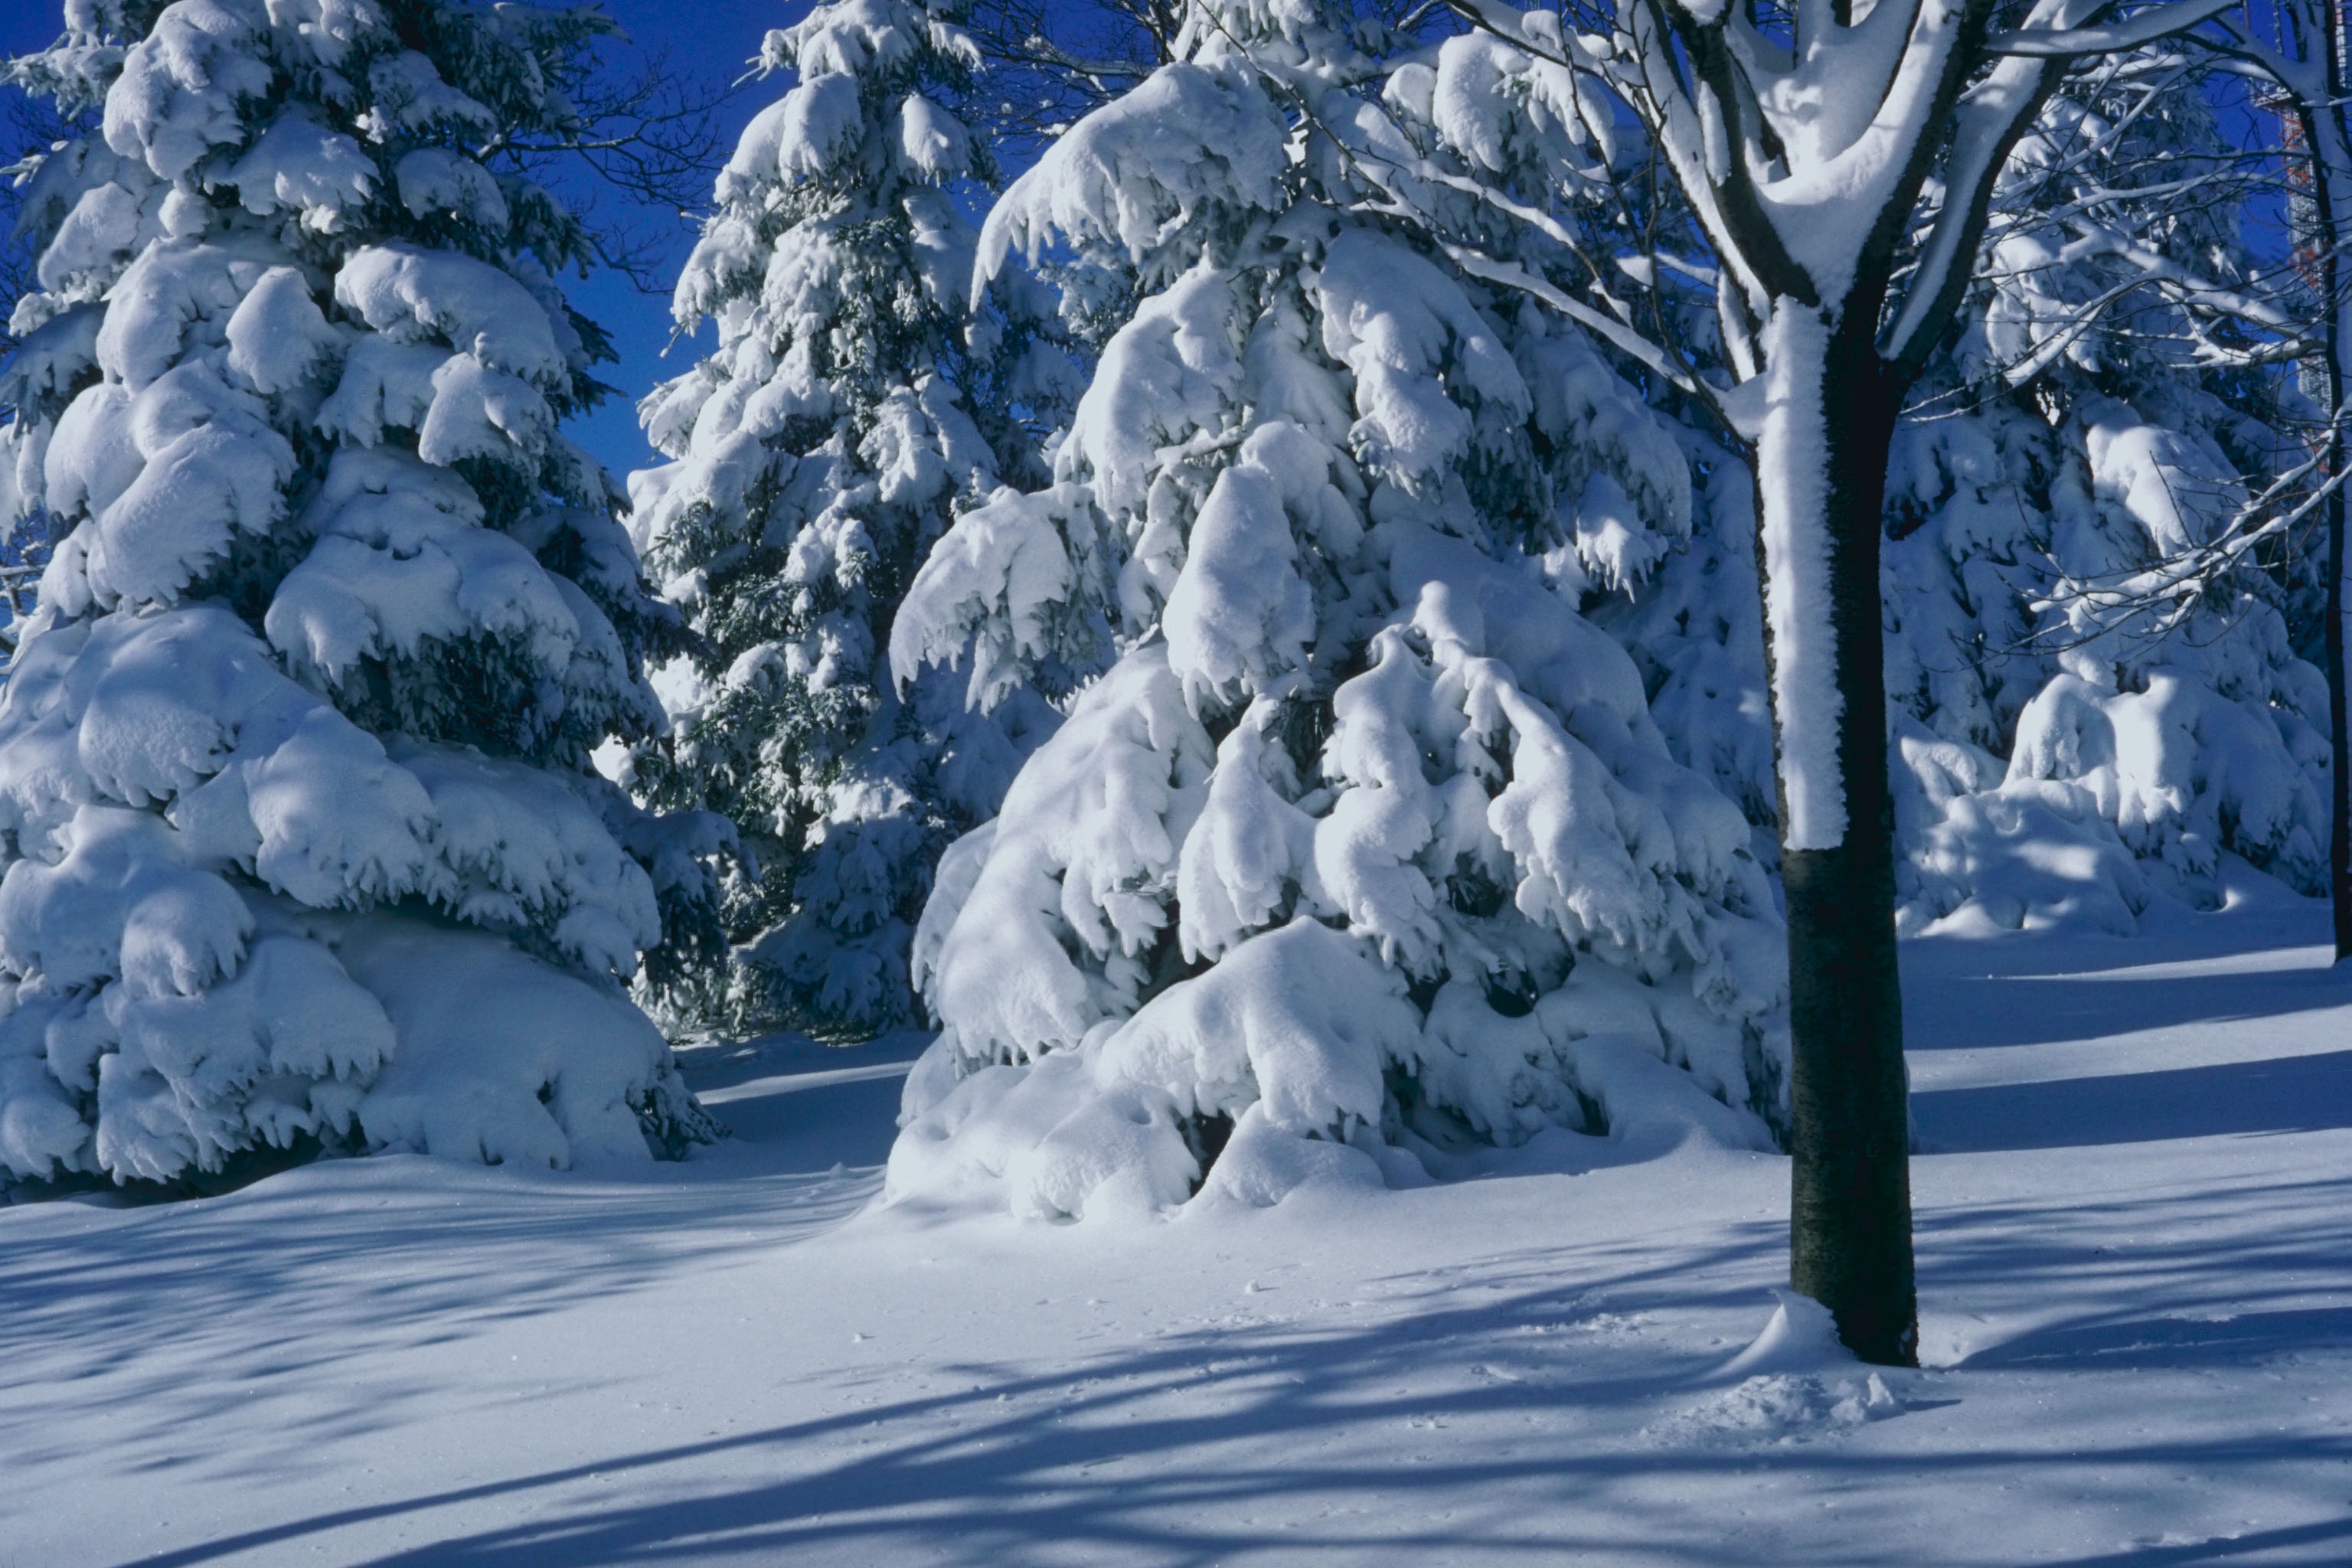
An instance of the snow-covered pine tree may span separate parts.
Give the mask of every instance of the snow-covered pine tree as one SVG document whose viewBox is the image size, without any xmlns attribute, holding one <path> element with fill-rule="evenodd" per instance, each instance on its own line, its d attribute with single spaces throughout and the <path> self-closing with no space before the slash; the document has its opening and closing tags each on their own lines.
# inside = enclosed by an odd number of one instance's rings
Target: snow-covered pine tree
<svg viewBox="0 0 2352 1568">
<path fill-rule="evenodd" d="M 2234 178 L 2236 158 L 2189 62 L 2174 54 L 2141 58 L 2138 71 L 2096 72 L 2054 100 L 2003 172 L 2007 209 L 1982 306 L 1956 353 L 1955 374 L 1991 391 L 1980 406 L 2014 408 L 2029 395 L 2059 447 L 2013 486 L 2042 523 L 2029 555 L 2043 579 L 2032 586 L 2042 668 L 2011 657 L 2002 684 L 2030 693 L 2004 748 L 2008 767 L 1993 796 L 2076 821 L 2111 824 L 2155 890 L 2208 908 L 2219 902 L 2219 855 L 2232 852 L 2306 893 L 2327 889 L 2326 676 L 2294 652 L 2276 556 L 2200 575 L 2193 598 L 2148 600 L 2129 584 L 2167 570 L 2241 524 L 2252 493 L 2303 461 L 2287 374 L 2248 359 L 2246 326 L 2275 336 L 2292 326 L 2264 303 L 2241 225 L 2263 189 Z M 1937 528 L 1939 496 L 1958 491 L 1965 518 L 1969 489 L 1932 474 L 1963 466 L 1940 453 L 1926 422 L 1896 461 L 1906 485 L 1889 489 L 1895 530 L 1916 517 Z M 1961 806 L 1913 853 L 1922 879 L 1912 918 L 1936 912 L 1937 865 L 1957 851 L 1958 870 L 2011 828 Z M 1893 562 L 1960 558 L 1993 525 L 1963 521 L 1940 552 L 1889 551 Z M 2014 924 L 2028 893 L 1981 912 Z M 2092 302 L 2137 282 L 2121 305 L 2099 313 Z M 2004 846 L 2005 858 L 2052 860 Z"/>
<path fill-rule="evenodd" d="M 635 535 L 646 561 L 704 642 L 656 677 L 673 712 L 674 734 L 632 758 L 635 787 L 659 807 L 711 806 L 737 821 L 753 857 L 729 886 L 724 914 L 739 959 L 663 998 L 681 1022 L 775 1023 L 869 1033 L 912 1020 L 906 949 L 939 855 L 951 838 L 993 812 L 1022 757 L 1055 715 L 1033 696 L 986 716 L 965 711 L 958 681 L 934 675 L 895 691 L 883 665 L 891 613 L 955 506 L 1034 474 L 1033 442 L 1013 410 L 1053 405 L 1058 354 L 1024 321 L 966 310 L 974 237 L 957 195 L 992 174 L 986 142 L 955 117 L 977 61 L 950 0 L 826 0 L 795 26 L 769 34 L 761 66 L 797 73 L 797 84 L 753 121 L 717 184 L 718 207 L 678 280 L 673 310 L 682 330 L 715 321 L 717 351 L 641 404 L 646 433 L 672 462 L 632 477 Z"/>
<path fill-rule="evenodd" d="M 1561 1128 L 1635 1135 L 1664 1120 L 1762 1145 L 1780 1115 L 1780 928 L 1739 809 L 1665 753 L 1632 663 L 1574 608 L 1584 574 L 1639 570 L 1688 527 L 1689 473 L 1674 438 L 1578 334 L 1490 293 L 1361 207 L 1367 159 L 1410 162 L 1440 133 L 1475 137 L 1499 62 L 1485 39 L 1462 38 L 1392 76 L 1375 54 L 1381 37 L 1332 6 L 1196 5 L 1177 61 L 1070 130 L 1000 201 L 982 233 L 982 271 L 1050 249 L 1131 269 L 1145 296 L 1110 342 L 1055 457 L 1055 484 L 965 512 L 921 570 L 893 632 L 896 671 L 968 658 L 976 702 L 1018 690 L 1041 658 L 1107 668 L 1014 782 L 1001 814 L 949 851 L 916 942 L 917 973 L 944 1032 L 911 1076 L 887 1189 L 898 1197 L 977 1184 L 1034 1215 L 1182 1203 L 1193 1187 L 1263 1205 L 1318 1173 L 1409 1182 L 1463 1149 Z M 1594 172 L 1607 144 L 1566 77 L 1519 62 L 1517 86 L 1544 104 L 1540 133 L 1504 153 Z"/>
<path fill-rule="evenodd" d="M 0 705 L 0 1173 L 174 1183 L 259 1150 L 403 1148 L 496 1163 L 644 1157 L 708 1131 L 658 1034 L 620 989 L 660 935 L 657 882 L 689 892 L 699 877 L 690 834 L 645 818 L 588 769 L 591 747 L 659 721 L 639 666 L 675 626 L 643 591 L 609 480 L 556 426 L 595 395 L 602 336 L 567 307 L 551 274 L 585 253 L 578 222 L 495 150 L 568 133 L 564 63 L 609 24 L 596 13 L 412 0 L 70 0 L 66 37 L 12 68 L 31 88 L 103 108 L 102 130 L 44 158 L 26 196 L 42 245 L 37 290 L 17 302 L 4 441 L 18 505 L 45 506 L 67 527 Z"/>
</svg>

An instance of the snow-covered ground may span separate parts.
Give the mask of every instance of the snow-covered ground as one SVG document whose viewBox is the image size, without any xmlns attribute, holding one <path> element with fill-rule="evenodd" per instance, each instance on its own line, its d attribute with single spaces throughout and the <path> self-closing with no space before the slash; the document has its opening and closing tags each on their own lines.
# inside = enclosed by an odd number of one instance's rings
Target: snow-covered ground
<svg viewBox="0 0 2352 1568">
<path fill-rule="evenodd" d="M 0 1211 L 0 1565 L 160 1563 L 2341 1563 L 2352 1556 L 2352 985 L 2326 971 L 2322 909 L 2254 888 L 2221 916 L 2173 916 L 2137 940 L 1912 942 L 1906 956 L 1921 1155 L 1916 1162 L 1927 1370 L 1881 1380 L 1804 1347 L 1728 1364 L 1765 1328 L 1784 1268 L 1786 1170 L 1776 1159 L 1696 1147 L 1570 1174 L 1580 1141 L 1544 1142 L 1491 1178 L 1400 1193 L 1308 1189 L 1278 1206 L 1134 1227 L 870 1210 L 911 1039 L 839 1053 L 786 1041 L 709 1056 L 697 1084 L 739 1137 L 653 1176 L 537 1175 L 398 1157 L 315 1165 L 215 1200 L 128 1210 L 74 1201 Z"/>
</svg>

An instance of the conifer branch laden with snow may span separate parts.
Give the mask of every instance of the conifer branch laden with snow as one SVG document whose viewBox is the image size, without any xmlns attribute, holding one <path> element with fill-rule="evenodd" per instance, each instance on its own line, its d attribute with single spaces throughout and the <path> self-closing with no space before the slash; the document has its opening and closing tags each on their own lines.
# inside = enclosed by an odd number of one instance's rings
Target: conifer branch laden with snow
<svg viewBox="0 0 2352 1568">
<path fill-rule="evenodd" d="M 603 336 L 565 304 L 553 273 L 584 258 L 583 229 L 539 184 L 476 156 L 512 132 L 572 132 L 562 62 L 610 24 L 593 12 L 474 9 L 421 0 L 188 0 L 150 10 L 75 0 L 60 43 L 10 68 L 16 79 L 103 123 L 39 161 L 25 205 L 41 246 L 36 289 L 17 302 L 1 438 L 15 510 L 45 509 L 65 529 L 0 702 L 0 1172 L 12 1179 L 184 1182 L 262 1150 L 405 1148 L 487 1162 L 642 1158 L 711 1133 L 655 1030 L 620 990 L 664 925 L 709 897 L 701 858 L 719 847 L 716 821 L 646 818 L 588 768 L 591 748 L 659 721 L 640 664 L 676 642 L 676 618 L 645 594 L 604 475 L 557 426 L 594 397 Z"/>
<path fill-rule="evenodd" d="M 2311 286 L 2302 323 L 2318 344 L 2316 399 L 2328 413 L 2321 441 L 2323 468 L 2340 479 L 2347 459 L 2341 411 L 2352 401 L 2352 279 L 2347 278 L 2344 257 L 2352 240 L 2352 125 L 2347 125 L 2346 16 L 2333 0 L 2284 0 L 2273 7 L 2213 5 L 2190 39 L 2272 90 L 2270 108 L 2295 144 L 2284 158 L 2304 178 L 2299 200 L 2307 205 L 2307 220 L 2297 224 L 2298 267 Z M 2337 961 L 2352 956 L 2352 511 L 2340 481 L 2321 489 L 2323 651 L 2331 752 L 2327 814 L 2328 874 Z"/>
<path fill-rule="evenodd" d="M 662 1005 L 686 1023 L 803 1026 L 866 1035 L 914 1021 L 906 951 L 936 859 L 950 839 L 992 812 L 1022 756 L 1055 718 L 1034 694 L 986 716 L 964 710 L 958 678 L 945 671 L 895 690 L 880 666 L 893 609 L 952 510 L 1034 469 L 1033 440 L 1018 415 L 1048 416 L 1066 400 L 1069 363 L 1021 307 L 967 310 L 973 234 L 959 211 L 959 193 L 992 176 L 989 145 L 954 114 L 977 60 L 952 5 L 840 0 L 768 37 L 761 68 L 798 71 L 798 83 L 752 121 L 718 182 L 719 205 L 678 281 L 673 308 L 681 330 L 715 321 L 718 350 L 640 405 L 648 436 L 673 461 L 633 477 L 635 538 L 703 644 L 660 672 L 675 732 L 631 761 L 633 784 L 656 805 L 717 808 L 740 824 L 757 863 L 730 883 L 724 916 L 738 960 L 671 987 Z"/>
<path fill-rule="evenodd" d="M 1577 610 L 1587 587 L 1635 582 L 1690 528 L 1691 469 L 1675 435 L 1573 327 L 1549 321 L 1378 214 L 1367 162 L 1441 159 L 1508 155 L 1588 168 L 1605 134 L 1568 96 L 1528 118 L 1483 87 L 1492 58 L 1482 41 L 1399 69 L 1328 7 L 1195 6 L 1175 61 L 1074 127 L 1001 200 L 983 230 L 980 277 L 1060 254 L 1131 272 L 1145 294 L 1113 336 L 1055 455 L 1054 485 L 966 511 L 924 564 L 893 628 L 894 669 L 908 680 L 935 660 L 969 660 L 971 697 L 984 705 L 1026 689 L 1042 667 L 1102 668 L 986 823 L 949 851 L 916 942 L 916 970 L 944 1033 L 911 1076 L 887 1191 L 899 1199 L 979 1188 L 1024 1214 L 1066 1216 L 1210 1199 L 1264 1204 L 1314 1178 L 1419 1182 L 1465 1150 L 1561 1128 L 1766 1145 L 1780 1116 L 1779 931 L 1739 809 L 1666 754 L 1631 661 Z"/>
</svg>

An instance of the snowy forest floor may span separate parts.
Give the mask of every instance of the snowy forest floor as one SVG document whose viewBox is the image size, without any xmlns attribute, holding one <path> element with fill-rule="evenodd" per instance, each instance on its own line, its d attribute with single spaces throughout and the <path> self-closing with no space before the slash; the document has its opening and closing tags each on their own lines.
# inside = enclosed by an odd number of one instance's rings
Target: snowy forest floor
<svg viewBox="0 0 2352 1568">
<path fill-rule="evenodd" d="M 624 1179 L 477 1169 L 406 1157 L 318 1164 L 205 1202 L 126 1210 L 76 1200 L 0 1211 L 0 1564 L 18 1568 L 124 1563 L 2343 1563 L 2352 1559 L 2352 985 L 2326 970 L 2324 910 L 2251 882 L 2220 915 L 2168 917 L 2134 941 L 2016 937 L 1908 943 L 1925 1369 L 1869 1384 L 1824 1357 L 1726 1370 L 1769 1317 L 1785 1268 L 1786 1165 L 1692 1145 L 1603 1166 L 1545 1140 L 1482 1179 L 1395 1194 L 1308 1189 L 1275 1209 L 1118 1228 L 871 1209 L 911 1039 L 834 1053 L 786 1039 L 703 1054 L 697 1084 L 739 1136 L 684 1164 Z"/>
</svg>

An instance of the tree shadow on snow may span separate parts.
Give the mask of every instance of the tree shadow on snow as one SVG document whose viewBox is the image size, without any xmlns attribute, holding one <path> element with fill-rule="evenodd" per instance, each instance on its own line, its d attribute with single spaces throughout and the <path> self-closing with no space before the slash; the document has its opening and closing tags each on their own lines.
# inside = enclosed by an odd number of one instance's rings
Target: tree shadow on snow
<svg viewBox="0 0 2352 1568">
<path fill-rule="evenodd" d="M 844 1367 L 830 1374 L 827 1414 L 295 1519 L 140 1559 L 166 1568 L 321 1553 L 344 1561 L 506 1568 L 728 1561 L 1210 1563 L 1354 1563 L 1371 1553 L 1445 1563 L 1727 1562 L 1726 1499 L 1768 1463 L 1780 1483 L 1898 1491 L 1927 1468 L 1956 1486 L 2049 1466 L 2038 1433 L 1935 1438 L 1919 1399 L 1906 1444 L 1831 1441 L 1781 1447 L 1652 1440 L 1649 1426 L 1694 1397 L 1726 1354 L 1643 1337 L 1643 1315 L 1752 1314 L 1785 1269 L 1785 1228 L 1759 1220 L 1726 1226 L 1709 1246 L 1644 1240 L 1495 1253 L 1470 1265 L 1361 1280 L 1370 1321 L 1234 1318 L 1115 1348 L 1047 1346 L 1043 1363 L 925 1366 L 909 1392 L 903 1366 Z M 60 1312 L 107 1311 L 110 1293 L 71 1275 L 96 1265 L 123 1277 L 127 1331 L 152 1289 L 186 1297 L 188 1321 L 233 1299 L 263 1301 L 220 1333 L 261 1378 L 382 1343 L 468 1331 L 467 1324 L 661 1278 L 681 1251 L 772 1248 L 779 1234 L 748 1212 L 829 1191 L 827 1219 L 872 1188 L 803 1176 L 735 1180 L 703 1214 L 680 1208 L 675 1191 L 602 1186 L 502 1208 L 353 1206 L 330 1222 L 278 1226 L 123 1229 L 0 1259 L 0 1357 L 66 1329 Z M 2352 1182 L 2327 1181 L 1945 1205 L 1921 1213 L 1922 1295 L 1931 1312 L 1979 1305 L 1994 1324 L 1934 1393 L 1970 1398 L 1969 1375 L 2112 1374 L 2107 1396 L 2127 1405 L 2138 1372 L 2236 1366 L 2352 1351 L 2352 1308 L 2314 1302 L 2352 1298 Z M 2313 1058 L 1920 1095 L 1921 1127 L 1936 1142 L 1996 1150 L 2352 1125 L 2352 1050 Z M 2252 1480 L 2285 1461 L 2352 1463 L 2352 1438 L 2236 1426 L 2114 1437 L 2067 1462 L 2136 1478 L 2152 1491 L 2181 1474 Z M 2075 1568 L 2342 1555 L 2351 1520 L 2074 1559 Z M 336 1270 L 360 1258 L 478 1256 L 487 1242 L 501 1259 L 497 1280 L 393 1268 L 361 1319 L 331 1319 L 352 1293 Z M 411 1428 L 436 1393 L 423 1386 L 352 1402 L 341 1421 Z M 1822 1568 L 1885 1561 L 1868 1533 L 1792 1555 Z M 174 1410 L 164 1365 L 127 1392 L 154 1422 L 201 1417 Z M 829 1088 L 870 1112 L 895 1082 Z M 125 1353 L 121 1337 L 78 1322 L 92 1355 Z M 280 1312 L 288 1331 L 232 1344 Z M 583 1230 L 600 1262 L 581 1269 Z M 268 1185 L 236 1201 L 266 1206 Z"/>
<path fill-rule="evenodd" d="M 726 1091 L 749 1083 L 780 1080 L 794 1075 L 826 1074 L 877 1066 L 910 1064 L 935 1037 L 929 1032 L 902 1031 L 870 1040 L 833 1045 L 793 1031 L 781 1031 L 747 1039 L 698 1042 L 679 1047 L 676 1055 L 686 1081 L 699 1096 Z"/>
<path fill-rule="evenodd" d="M 1205 1564 L 1268 1551 L 1273 1561 L 1365 1550 L 1476 1551 L 1481 1561 L 1551 1561 L 1573 1496 L 1599 1479 L 1680 1463 L 1700 1476 L 1739 1467 L 1738 1455 L 1609 1456 L 1563 1462 L 1555 1444 L 1512 1457 L 1491 1442 L 1449 1443 L 1448 1426 L 1470 1419 L 1564 1416 L 1624 1433 L 1639 1427 L 1661 1394 L 1721 1357 L 1659 1352 L 1560 1357 L 1558 1337 L 1621 1334 L 1646 1310 L 1756 1307 L 1784 1245 L 1776 1226 L 1754 1224 L 1725 1246 L 1665 1256 L 1645 1245 L 1502 1254 L 1468 1266 L 1362 1281 L 1383 1321 L 1336 1329 L 1265 1322 L 1206 1324 L 1118 1352 L 1070 1354 L 1046 1370 L 972 1364 L 939 1369 L 951 1390 L 870 1398 L 878 1372 L 843 1373 L 830 1415 L 325 1514 L 138 1560 L 169 1568 L 321 1547 L 341 1561 L 389 1523 L 425 1544 L 365 1560 L 389 1564 L 550 1565 L 677 1561 L 784 1562 L 814 1551 L 838 1561 L 1035 1563 L 1097 1560 Z M 1276 1527 L 1252 1516 L 1304 1492 L 1341 1502 L 1329 1524 Z M 1500 1486 L 1510 1494 L 1448 1520 L 1397 1529 L 1424 1496 L 1455 1506 Z M 468 1531 L 458 1523 L 482 1506 L 517 1522 Z M 715 1488 L 696 1473 L 740 1475 L 748 1468 L 773 1479 Z M 1397 1434 L 1368 1455 L 1363 1433 Z M 1640 1538 L 1604 1535 L 1601 1544 L 1633 1547 Z M 658 1489 L 657 1501 L 608 1500 Z"/>
<path fill-rule="evenodd" d="M 2352 1127 L 2352 1050 L 2055 1080 L 1919 1091 L 1912 1096 L 1913 1117 L 1923 1150 L 1932 1152 L 2012 1151 L 2076 1147 L 2212 1136 L 2307 1131 Z"/>
<path fill-rule="evenodd" d="M 125 1420 L 110 1429 L 111 1464 L 131 1469 L 187 1462 L 184 1443 L 168 1461 L 127 1458 L 131 1429 L 159 1434 L 212 1420 L 218 1383 L 232 1379 L 277 1439 L 271 1461 L 289 1476 L 322 1462 L 326 1440 L 400 1428 L 447 1394 L 425 1375 L 404 1378 L 399 1352 L 470 1339 L 496 1323 L 558 1312 L 574 1302 L 664 1286 L 684 1271 L 759 1255 L 837 1226 L 872 1197 L 900 1089 L 891 1077 L 753 1095 L 721 1107 L 766 1138 L 731 1139 L 683 1164 L 574 1173 L 490 1169 L 405 1154 L 330 1161 L 298 1169 L 226 1195 L 161 1207 L 95 1209 L 71 1200 L 10 1210 L 0 1255 L 0 1361 L 12 1392 L 6 1445 L 12 1461 L 92 1461 L 93 1428 L 66 1417 L 89 1397 L 85 1382 L 103 1374 Z M 337 1365 L 358 1369 L 338 1400 L 309 1396 L 305 1384 Z M 194 1358 L 212 1374 L 191 1383 L 184 1371 Z"/>
<path fill-rule="evenodd" d="M 2109 1363 L 2141 1368 L 2231 1366 L 2307 1352 L 2352 1352 L 2352 1306 L 2263 1310 L 2212 1317 L 2156 1317 L 2074 1324 L 2032 1331 L 1969 1357 L 1969 1368 L 2064 1366 L 2073 1370 Z"/>
<path fill-rule="evenodd" d="M 2045 1560 L 2048 1568 L 2187 1568 L 2195 1564 L 2218 1564 L 2258 1557 L 2269 1563 L 2303 1562 L 2319 1568 L 2340 1568 L 2348 1559 L 2342 1543 L 2352 1540 L 2352 1519 L 2236 1533 L 2199 1542 L 2167 1543 L 2161 1541 L 2089 1556 Z M 2306 1553 L 2299 1549 L 2327 1547 L 2324 1552 Z M 2294 1552 L 2293 1558 L 2275 1554 Z"/>
<path fill-rule="evenodd" d="M 1648 1425 L 1701 1388 L 1722 1355 L 1642 1343 L 1640 1315 L 1750 1308 L 1780 1265 L 1783 1232 L 1755 1222 L 1713 1247 L 1622 1247 L 1526 1250 L 1454 1268 L 1364 1282 L 1393 1315 L 1347 1327 L 1206 1323 L 1139 1347 L 1071 1356 L 1047 1370 L 971 1365 L 942 1370 L 952 1388 L 874 1397 L 881 1373 L 843 1373 L 837 1411 L 808 1419 L 299 1520 L 140 1560 L 168 1568 L 322 1549 L 347 1562 L 362 1541 L 424 1541 L 363 1559 L 379 1564 L 543 1568 L 620 1563 L 780 1562 L 1206 1564 L 1360 1562 L 1370 1554 L 1452 1563 L 1750 1561 L 1725 1541 L 1733 1493 L 1768 1465 L 1780 1485 L 1836 1485 L 1854 1498 L 1914 1481 L 1924 1466 L 1958 1486 L 2048 1465 L 2038 1437 L 1938 1449 L 1925 1436 L 1888 1448 L 1833 1441 L 1770 1447 L 1647 1438 Z M 2063 1325 L 2017 1340 L 1969 1363 L 2027 1373 L 2050 1369 L 2123 1371 L 2352 1343 L 2351 1315 L 2280 1309 L 2185 1326 L 2164 1343 L 2124 1323 Z M 1990 1209 L 1943 1215 L 1935 1289 L 1958 1291 L 1997 1268 L 2028 1291 L 2100 1265 L 2105 1253 L 2066 1246 L 2063 1214 Z M 2285 1459 L 2352 1461 L 2352 1439 L 2239 1432 L 2137 1436 L 2073 1461 L 2138 1475 L 2153 1489 L 2171 1476 L 2255 1477 Z M 2241 1297 L 2311 1286 L 2310 1256 L 2239 1251 L 2210 1282 Z M 2164 1565 L 2352 1540 L 2352 1521 L 2213 1542 L 2204 1556 L 2168 1548 L 2127 1560 Z M 2108 1261 L 2119 1288 L 2164 1269 L 2179 1300 L 2200 1300 L 2199 1261 L 2188 1248 Z M 1795 1554 L 1818 1568 L 1884 1562 L 1885 1539 L 1867 1532 Z M 1608 1354 L 1561 1355 L 1559 1336 L 1621 1333 Z M 2343 1277 L 2344 1234 L 2311 1236 Z M 2016 1227 L 2030 1216 L 2054 1240 L 2020 1245 Z M 1523 1443 L 1496 1436 L 1516 1420 L 1540 1434 Z M 1450 1442 L 1448 1427 L 1475 1423 L 1477 1436 Z"/>
<path fill-rule="evenodd" d="M 2263 963 L 2294 963 L 2307 950 L 2325 949 L 2331 942 L 2329 907 L 2325 897 L 2305 897 L 2226 855 L 2230 888 L 2226 909 L 2205 911 L 2160 895 L 2142 912 L 2134 933 L 2119 934 L 2075 928 L 1974 933 L 1940 932 L 1906 939 L 1901 945 L 1906 979 L 1992 973 L 2008 976 L 2058 976 L 2189 962 L 2202 965 L 2251 957 Z M 2324 970 L 2328 961 L 2325 952 L 2311 951 L 2313 967 Z"/>
<path fill-rule="evenodd" d="M 2352 1007 L 2352 980 L 2325 966 L 2190 975 L 2139 975 L 2121 967 L 2108 973 L 2040 975 L 2000 973 L 1938 973 L 1906 963 L 1906 1047 L 1919 1051 L 2035 1045 L 2099 1038 L 2141 1031 L 2274 1018 Z"/>
<path fill-rule="evenodd" d="M 2161 900 L 2148 909 L 2136 935 L 2028 932 L 1985 936 L 1924 936 L 1901 944 L 1907 1047 L 1923 1050 L 2046 1044 L 2178 1026 L 2281 1017 L 2352 1005 L 2352 973 L 2338 975 L 2331 967 L 2326 900 L 2302 898 L 2238 865 L 2232 908 L 2224 913 L 2198 913 Z"/>
</svg>

